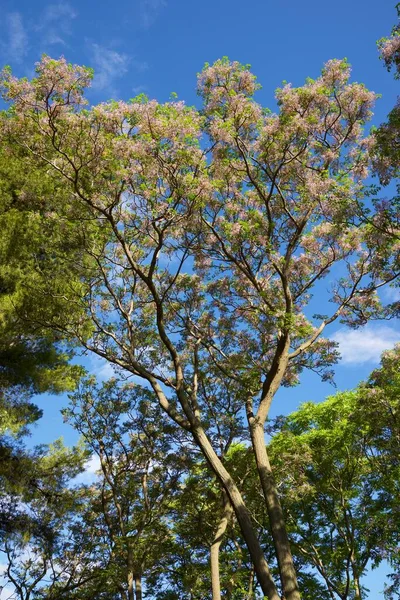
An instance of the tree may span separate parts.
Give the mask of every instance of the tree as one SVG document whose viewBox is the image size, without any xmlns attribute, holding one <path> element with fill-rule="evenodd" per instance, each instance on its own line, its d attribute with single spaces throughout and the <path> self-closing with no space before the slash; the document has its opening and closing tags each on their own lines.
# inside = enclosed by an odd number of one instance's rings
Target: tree
<svg viewBox="0 0 400 600">
<path fill-rule="evenodd" d="M 69 534 L 80 510 L 81 493 L 70 487 L 71 480 L 82 470 L 87 454 L 82 448 L 66 449 L 59 439 L 49 447 L 41 446 L 30 452 L 15 448 L 9 447 L 9 453 L 5 456 L 5 443 L 1 445 L 2 459 L 0 477 L 2 504 L 0 531 L 0 548 L 5 558 L 6 568 L 2 578 L 6 586 L 12 585 L 14 597 L 20 600 L 29 600 L 33 598 L 53 598 L 53 588 L 57 587 L 65 592 L 69 589 L 72 572 L 76 567 L 72 555 L 61 569 L 58 561 L 69 544 Z"/>
<path fill-rule="evenodd" d="M 172 423 L 165 424 L 159 412 L 154 410 L 149 391 L 139 386 L 123 385 L 114 378 L 98 387 L 93 378 L 81 384 L 71 399 L 71 407 L 63 413 L 81 434 L 89 451 L 99 458 L 100 472 L 98 480 L 91 485 L 87 513 L 86 529 L 94 526 L 97 536 L 100 530 L 104 531 L 107 549 L 105 553 L 109 558 L 106 568 L 108 575 L 107 591 L 111 594 L 113 589 L 118 593 L 118 597 L 128 600 L 142 600 L 142 585 L 151 572 L 155 574 L 154 585 L 157 589 L 160 573 L 158 564 L 170 541 L 169 520 L 170 508 L 183 471 L 188 468 L 190 460 L 186 452 L 174 453 L 181 436 Z M 77 595 L 83 596 L 80 588 Z"/>
<path fill-rule="evenodd" d="M 223 598 L 230 600 L 252 600 L 259 597 L 260 590 L 255 579 L 254 568 L 230 506 L 226 504 L 225 499 L 212 475 L 202 462 L 198 462 L 191 468 L 188 476 L 183 479 L 181 491 L 174 500 L 170 523 L 174 543 L 162 559 L 162 567 L 164 584 L 156 596 L 157 600 L 177 600 L 182 598 L 196 600 Z M 257 470 L 251 449 L 243 444 L 234 443 L 224 457 L 224 465 L 239 483 L 246 505 L 250 510 L 259 541 L 265 550 L 273 575 L 278 572 L 270 545 L 270 533 L 267 511 L 262 499 L 262 492 L 257 489 Z M 330 600 L 329 592 L 317 576 L 310 571 L 310 562 L 297 553 L 295 548 L 295 562 L 303 600 Z M 284 484 L 280 469 L 284 461 L 277 460 L 278 485 L 281 490 Z M 286 488 L 284 488 L 284 507 L 288 506 Z M 289 456 L 287 471 L 282 467 L 284 474 L 293 466 Z"/>
<path fill-rule="evenodd" d="M 256 583 L 254 579 L 254 569 L 235 520 L 232 507 L 209 468 L 202 460 L 198 460 L 191 468 L 180 484 L 181 489 L 175 498 L 171 508 L 171 530 L 173 542 L 162 562 L 165 583 L 161 592 L 156 596 L 157 600 L 172 600 L 180 598 L 195 600 L 210 599 L 214 600 L 222 598 L 248 600 L 256 597 Z M 234 474 L 236 480 L 243 484 L 249 473 L 251 463 L 253 477 L 255 472 L 254 464 L 249 461 L 242 445 L 234 444 L 227 452 L 224 458 L 224 463 L 227 469 Z M 261 513 L 258 502 L 257 520 Z M 249 507 L 254 516 L 252 503 Z"/>
<path fill-rule="evenodd" d="M 273 397 L 281 385 L 293 385 L 304 368 L 311 368 L 326 377 L 337 356 L 334 345 L 320 336 L 337 319 L 356 327 L 384 314 L 376 290 L 398 277 L 398 243 L 383 232 L 379 236 L 366 224 L 362 182 L 368 170 L 370 139 L 363 137 L 362 128 L 370 116 L 375 96 L 360 84 L 348 82 L 350 71 L 346 61 L 329 61 L 318 78 L 297 89 L 287 85 L 277 92 L 280 113 L 276 116 L 261 108 L 252 98 L 258 86 L 248 68 L 225 58 L 205 67 L 199 78 L 199 92 L 205 102 L 201 112 L 178 101 L 162 105 L 141 96 L 128 103 L 114 101 L 86 109 L 83 93 L 92 76 L 91 70 L 43 57 L 33 81 L 15 79 L 8 68 L 2 75 L 3 97 L 13 105 L 2 121 L 3 135 L 48 168 L 56 182 L 62 183 L 69 193 L 67 203 L 61 202 L 63 215 L 80 215 L 83 231 L 84 253 L 79 261 L 80 285 L 63 290 L 60 316 L 42 317 L 41 324 L 79 341 L 85 347 L 148 383 L 162 410 L 192 436 L 230 500 L 264 594 L 271 600 L 299 600 L 300 595 L 285 522 L 264 439 L 264 427 Z M 243 408 L 236 416 L 245 416 L 268 513 L 280 577 L 281 594 L 273 579 L 240 489 L 213 446 L 209 422 L 209 406 L 222 379 L 230 389 L 229 401 Z M 326 297 L 333 305 L 331 313 L 307 318 L 306 309 L 313 291 L 329 271 L 336 282 Z M 43 297 L 55 298 L 54 289 L 43 287 Z M 86 319 L 67 311 L 72 304 Z M 224 423 L 224 411 L 217 415 L 218 423 Z"/>
<path fill-rule="evenodd" d="M 377 566 L 385 559 L 398 569 L 399 521 L 398 499 L 400 482 L 399 443 L 400 426 L 399 417 L 400 387 L 399 365 L 400 346 L 383 355 L 381 368 L 373 372 L 367 383 L 360 384 L 355 390 L 336 394 L 320 404 L 306 403 L 299 410 L 280 420 L 279 427 L 269 446 L 270 453 L 274 460 L 291 537 L 296 551 L 319 575 L 325 582 L 330 598 L 345 600 L 367 598 L 360 579 L 368 568 Z"/>
<path fill-rule="evenodd" d="M 15 475 L 17 461 L 22 465 L 30 460 L 22 447 L 11 440 L 9 433 L 20 438 L 28 432 L 28 426 L 40 418 L 42 413 L 32 401 L 33 395 L 41 392 L 59 393 L 74 388 L 83 371 L 79 365 L 70 365 L 71 349 L 60 341 L 60 336 L 31 322 L 26 316 L 58 310 L 57 301 L 43 303 L 39 290 L 41 282 L 49 279 L 54 283 L 54 290 L 60 289 L 76 276 L 76 270 L 65 264 L 69 258 L 72 262 L 78 252 L 79 241 L 68 247 L 61 242 L 64 225 L 50 216 L 52 198 L 59 197 L 62 192 L 60 186 L 56 186 L 44 168 L 31 163 L 27 154 L 17 147 L 1 146 L 0 153 L 0 225 L 2 232 L 0 244 L 0 451 L 3 461 L 2 478 L 11 477 L 11 482 Z M 55 245 L 64 252 L 64 264 L 57 264 L 52 255 Z M 1 506 L 6 507 L 8 502 L 2 491 Z"/>
<path fill-rule="evenodd" d="M 57 334 L 26 318 L 44 312 L 51 313 L 58 310 L 57 300 L 43 304 L 40 292 L 41 282 L 51 279 L 55 292 L 77 278 L 76 271 L 71 265 L 79 251 L 79 238 L 75 234 L 75 243 L 67 247 L 62 240 L 63 223 L 50 217 L 51 204 L 62 192 L 43 167 L 31 163 L 26 152 L 2 144 L 0 151 L 0 225 L 2 232 L 0 243 L 0 454 L 1 458 L 0 481 L 0 505 L 1 541 L 6 547 L 9 560 L 8 575 L 19 581 L 21 595 L 25 584 L 27 596 L 35 578 L 28 568 L 22 567 L 17 557 L 20 549 L 26 550 L 34 538 L 41 552 L 47 552 L 50 546 L 48 526 L 43 523 L 44 515 L 33 518 L 29 510 L 21 512 L 21 503 L 26 502 L 33 510 L 31 502 L 34 490 L 45 504 L 48 499 L 40 494 L 39 478 L 45 477 L 44 473 L 39 474 L 40 465 L 44 466 L 46 451 L 42 448 L 32 453 L 23 448 L 22 439 L 28 432 L 28 427 L 40 418 L 42 413 L 32 401 L 34 394 L 43 392 L 58 393 L 74 388 L 83 371 L 79 365 L 70 365 L 71 351 Z M 54 247 L 64 253 L 64 264 L 55 262 Z M 69 230 L 77 229 L 70 223 Z"/>
<path fill-rule="evenodd" d="M 399 176 L 400 154 L 400 142 L 399 138 L 400 126 L 400 107 L 398 98 L 396 104 L 389 114 L 387 122 L 382 124 L 375 132 L 376 146 L 375 168 L 382 184 L 387 184 L 393 178 Z M 394 76 L 397 80 L 400 76 L 400 27 L 398 23 L 392 28 L 391 36 L 382 38 L 378 42 L 378 47 L 380 52 L 380 56 L 389 72 L 393 66 L 395 71 Z M 400 17 L 400 2 L 396 6 L 398 17 Z"/>
<path fill-rule="evenodd" d="M 47 391 L 55 393 L 73 388 L 81 372 L 81 367 L 68 365 L 69 353 L 60 347 L 59 337 L 49 330 L 45 330 L 36 323 L 33 327 L 28 315 L 45 311 L 56 311 L 58 307 L 56 299 L 43 305 L 40 293 L 41 280 L 49 279 L 53 282 L 54 291 L 64 288 L 77 273 L 72 266 L 79 251 L 79 238 L 75 232 L 75 241 L 68 246 L 62 239 L 64 228 L 76 229 L 73 224 L 67 225 L 50 213 L 56 199 L 63 193 L 60 185 L 56 185 L 43 166 L 33 165 L 27 153 L 16 147 L 12 148 L 3 144 L 0 153 L 0 224 L 2 231 L 0 247 L 0 385 L 2 389 L 21 386 L 31 393 Z M 56 245 L 58 249 L 57 256 L 58 262 L 54 261 Z M 59 260 L 63 251 L 64 260 Z"/>
</svg>

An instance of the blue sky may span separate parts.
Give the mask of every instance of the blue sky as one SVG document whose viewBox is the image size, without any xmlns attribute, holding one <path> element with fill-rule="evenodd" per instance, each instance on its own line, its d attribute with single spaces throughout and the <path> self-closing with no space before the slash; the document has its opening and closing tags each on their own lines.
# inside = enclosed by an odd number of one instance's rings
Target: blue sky
<svg viewBox="0 0 400 600">
<path fill-rule="evenodd" d="M 95 80 L 89 96 L 93 104 L 113 97 L 127 99 L 141 92 L 164 102 L 174 92 L 189 104 L 199 103 L 195 91 L 197 73 L 206 61 L 211 62 L 224 55 L 251 65 L 263 88 L 258 94 L 258 101 L 274 110 L 274 90 L 284 79 L 300 86 L 307 76 L 316 77 L 327 59 L 347 57 L 353 68 L 353 79 L 365 83 L 367 87 L 383 95 L 377 104 L 374 122 L 379 125 L 396 101 L 397 84 L 378 58 L 375 40 L 389 33 L 396 20 L 395 0 L 337 0 L 333 3 L 314 0 L 247 0 L 204 0 L 198 3 L 187 0 L 122 0 L 118 2 L 85 0 L 57 3 L 10 0 L 0 3 L 2 17 L 0 25 L 0 64 L 10 64 L 16 75 L 32 76 L 34 63 L 44 53 L 54 57 L 65 56 L 69 61 L 95 68 Z M 343 359 L 337 370 L 337 384 L 339 389 L 351 388 L 367 376 L 377 363 L 380 352 L 400 338 L 398 323 L 369 325 L 365 330 L 347 332 L 336 325 L 330 332 L 341 344 Z M 45 415 L 32 436 L 32 443 L 49 442 L 59 435 L 64 435 L 66 442 L 71 444 L 76 438 L 74 432 L 62 424 L 59 411 L 65 399 L 45 397 L 38 398 Z M 311 399 L 318 401 L 335 390 L 308 373 L 297 388 L 280 392 L 274 407 L 274 414 L 292 411 L 300 402 Z M 98 363 L 86 359 L 91 369 L 99 370 Z M 110 371 L 102 366 L 103 375 Z"/>
</svg>

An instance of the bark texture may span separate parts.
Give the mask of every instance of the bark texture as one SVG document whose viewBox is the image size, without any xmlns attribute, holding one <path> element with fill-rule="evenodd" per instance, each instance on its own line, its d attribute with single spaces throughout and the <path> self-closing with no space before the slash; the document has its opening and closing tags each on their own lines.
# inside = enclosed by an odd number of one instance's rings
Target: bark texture
<svg viewBox="0 0 400 600">
<path fill-rule="evenodd" d="M 219 559 L 220 547 L 225 533 L 233 513 L 233 509 L 230 503 L 226 492 L 223 492 L 223 512 L 216 531 L 213 541 L 211 545 L 210 554 L 211 577 L 212 589 L 212 600 L 221 600 L 220 572 L 219 565 Z"/>
<path fill-rule="evenodd" d="M 251 516 L 233 479 L 212 447 L 205 432 L 198 426 L 193 433 L 198 444 L 213 471 L 229 498 L 248 549 L 253 563 L 258 581 L 265 596 L 270 600 L 281 600 L 281 599 L 271 575 L 269 568 L 252 522 Z M 290 600 L 294 600 L 293 596 Z"/>
<path fill-rule="evenodd" d="M 251 432 L 257 467 L 267 508 L 278 564 L 281 582 L 285 600 L 300 600 L 300 594 L 289 541 L 288 537 L 283 513 L 271 467 L 266 448 L 264 436 L 264 428 L 259 425 L 253 427 Z"/>
<path fill-rule="evenodd" d="M 142 600 L 142 586 L 141 577 L 137 575 L 135 578 L 135 600 Z"/>
</svg>

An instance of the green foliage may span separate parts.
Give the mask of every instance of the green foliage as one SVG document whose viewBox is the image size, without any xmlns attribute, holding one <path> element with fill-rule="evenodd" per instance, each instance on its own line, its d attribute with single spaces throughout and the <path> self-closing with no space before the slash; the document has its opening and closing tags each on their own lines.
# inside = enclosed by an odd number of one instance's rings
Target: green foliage
<svg viewBox="0 0 400 600">
<path fill-rule="evenodd" d="M 15 341 L 53 347 L 58 359 L 61 343 L 79 344 L 113 363 L 123 376 L 134 375 L 151 388 L 133 392 L 112 382 L 100 388 L 90 381 L 83 384 L 68 414 L 101 461 L 102 485 L 93 487 L 95 501 L 85 510 L 87 564 L 100 564 L 114 592 L 119 581 L 154 568 L 162 552 L 187 535 L 177 527 L 175 540 L 168 522 L 173 485 L 182 482 L 174 450 L 194 446 L 202 452 L 217 478 L 202 489 L 196 473 L 186 481 L 189 497 L 192 485 L 200 502 L 199 519 L 209 542 L 221 513 L 216 509 L 214 489 L 221 485 L 232 503 L 263 591 L 276 599 L 278 586 L 289 600 L 300 600 L 279 498 L 263 441 L 263 429 L 273 397 L 281 385 L 295 385 L 303 369 L 309 368 L 327 378 L 338 357 L 334 343 L 320 335 L 336 319 L 358 328 L 370 319 L 395 315 L 395 306 L 383 306 L 376 291 L 399 278 L 399 246 L 390 229 L 378 226 L 392 213 L 381 206 L 365 206 L 363 184 L 371 158 L 371 141 L 362 133 L 377 95 L 351 81 L 348 61 L 329 60 L 319 77 L 296 89 L 288 85 L 277 91 L 278 115 L 267 112 L 252 99 L 259 85 L 247 66 L 224 58 L 202 69 L 197 86 L 204 103 L 200 111 L 175 101 L 162 104 L 141 96 L 128 103 L 113 101 L 88 108 L 83 94 L 93 75 L 88 69 L 43 56 L 33 80 L 19 80 L 7 69 L 0 78 L 4 97 L 13 107 L 2 117 L 0 131 L 11 167 L 5 163 L 3 179 L 12 167 L 13 188 L 4 187 L 4 228 L 7 240 L 22 240 L 16 251 L 11 243 L 0 245 L 3 286 L 0 308 L 8 336 L 5 348 L 10 353 Z M 299 421 L 282 432 L 275 459 L 290 506 L 287 513 L 293 536 L 304 537 L 314 507 L 318 529 L 314 540 L 329 563 L 328 579 L 344 595 L 342 581 L 350 544 L 335 524 L 335 551 L 326 542 L 330 521 L 353 510 L 358 528 L 363 525 L 357 500 L 365 491 L 363 482 L 353 477 L 368 468 L 353 446 L 354 427 L 349 414 L 340 431 L 333 426 L 352 403 L 349 395 L 339 410 L 317 416 L 309 406 Z M 196 553 L 179 555 L 182 567 L 179 594 L 195 587 L 204 598 L 207 545 L 191 528 L 187 547 L 196 546 Z M 248 556 L 234 523 L 221 551 L 225 589 L 233 579 L 240 595 L 245 588 Z M 314 287 L 330 272 L 334 279 L 327 300 L 333 304 L 330 315 L 310 318 L 307 309 Z M 235 438 L 243 439 L 245 415 L 252 446 L 247 463 L 230 459 L 227 450 Z M 318 581 L 306 572 L 304 552 L 296 560 L 305 594 L 317 594 Z M 266 558 L 271 559 L 270 531 L 281 583 L 272 581 Z M 364 544 L 353 548 L 360 575 L 369 551 Z M 168 415 L 173 433 L 181 443 L 173 447 L 157 408 Z M 327 518 L 320 505 L 329 493 L 335 500 Z M 131 425 L 119 421 L 124 411 L 133 412 Z M 100 547 L 92 543 L 96 526 L 102 534 Z M 50 385 L 48 376 L 43 383 L 30 383 L 33 390 Z M 26 160 L 28 167 L 24 181 L 18 166 Z M 298 468 L 299 480 L 287 469 L 288 463 Z M 78 549 L 81 538 L 76 529 L 72 547 Z M 29 385 L 31 371 L 28 363 L 22 370 Z M 251 477 L 255 455 L 259 481 Z M 329 487 L 339 477 L 340 490 Z M 156 522 L 156 530 L 147 529 L 148 521 Z M 57 376 L 57 365 L 46 366 Z M 187 510 L 181 522 L 192 520 Z M 232 447 L 232 457 L 243 451 Z M 260 508 L 257 493 L 265 499 Z"/>
<path fill-rule="evenodd" d="M 89 452 L 99 460 L 100 468 L 98 479 L 90 485 L 90 497 L 86 505 L 83 517 L 85 533 L 83 538 L 77 535 L 76 543 L 86 545 L 86 551 L 102 563 L 96 571 L 97 586 L 105 577 L 110 598 L 122 589 L 128 589 L 129 578 L 141 578 L 151 587 L 153 580 L 157 586 L 174 543 L 171 528 L 171 514 L 179 488 L 179 482 L 190 461 L 187 451 L 175 452 L 182 434 L 170 423 L 165 423 L 154 405 L 152 394 L 144 388 L 112 379 L 99 386 L 92 377 L 81 383 L 76 393 L 72 395 L 70 408 L 64 411 L 65 416 L 81 434 Z M 102 541 L 91 549 L 91 538 L 98 536 Z M 83 586 L 78 593 L 85 594 L 87 589 Z"/>
<path fill-rule="evenodd" d="M 358 598 L 357 591 L 362 576 L 370 565 L 377 566 L 384 558 L 397 568 L 399 537 L 398 531 L 399 513 L 396 499 L 400 491 L 399 437 L 400 433 L 400 376 L 399 367 L 400 347 L 383 355 L 381 368 L 373 372 L 369 380 L 353 391 L 339 393 L 319 404 L 307 403 L 286 418 L 269 445 L 270 454 L 274 462 L 294 546 L 300 558 L 313 567 L 325 581 L 328 588 L 342 598 Z"/>
<path fill-rule="evenodd" d="M 70 531 L 79 515 L 82 498 L 81 492 L 71 488 L 71 481 L 83 468 L 88 453 L 82 448 L 66 448 L 60 439 L 49 447 L 42 446 L 28 452 L 20 444 L 2 439 L 0 450 L 0 542 L 7 570 L 4 576 L 6 583 L 13 585 L 21 600 L 26 600 L 31 595 L 36 598 L 52 598 L 51 589 L 63 576 L 59 569 L 56 574 L 53 569 L 63 554 L 71 566 L 67 567 L 72 572 L 74 560 L 68 559 L 68 550 Z M 52 570 L 51 584 L 48 584 L 48 570 Z M 49 589 L 49 597 L 42 592 L 45 588 Z"/>
</svg>

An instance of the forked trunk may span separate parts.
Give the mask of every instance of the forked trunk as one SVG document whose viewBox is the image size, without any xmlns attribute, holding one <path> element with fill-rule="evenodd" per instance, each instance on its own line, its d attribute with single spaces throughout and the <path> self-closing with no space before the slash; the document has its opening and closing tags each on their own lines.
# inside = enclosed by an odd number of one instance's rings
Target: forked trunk
<svg viewBox="0 0 400 600">
<path fill-rule="evenodd" d="M 264 430 L 262 426 L 258 425 L 251 428 L 252 441 L 256 459 L 256 463 L 266 503 L 278 565 L 283 592 L 285 600 L 300 600 L 300 594 L 289 541 L 282 509 L 267 452 L 264 436 Z"/>
<path fill-rule="evenodd" d="M 259 541 L 253 526 L 251 516 L 233 479 L 212 447 L 204 431 L 198 426 L 194 431 L 195 438 L 206 459 L 229 498 L 234 511 L 244 539 L 251 557 L 259 583 L 264 594 L 269 600 L 281 600 L 270 573 L 268 565 Z M 289 600 L 294 600 L 294 596 Z"/>
</svg>

